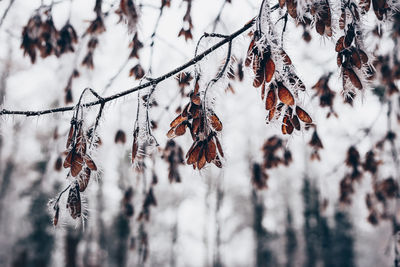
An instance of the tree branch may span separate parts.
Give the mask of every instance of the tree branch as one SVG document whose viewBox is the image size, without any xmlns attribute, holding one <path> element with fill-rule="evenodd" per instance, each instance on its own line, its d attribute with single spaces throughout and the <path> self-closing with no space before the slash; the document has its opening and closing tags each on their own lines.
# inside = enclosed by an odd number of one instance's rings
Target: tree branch
<svg viewBox="0 0 400 267">
<path fill-rule="evenodd" d="M 153 86 L 184 70 L 200 61 L 209 54 L 220 47 L 230 42 L 237 37 L 252 27 L 256 19 L 252 19 L 251 21 L 246 24 L 241 28 L 205 51 L 197 56 L 196 56 L 186 63 L 167 73 L 161 76 L 143 84 L 126 90 L 121 92 L 99 100 L 87 103 L 82 104 L 82 107 L 89 107 L 101 104 L 103 104 L 130 94 L 148 87 Z M 38 111 L 22 111 L 10 110 L 4 109 L 0 111 L 0 116 L 5 115 L 17 115 L 34 116 L 38 116 L 48 114 L 68 111 L 72 111 L 74 108 L 74 106 L 66 106 L 57 108 Z"/>
</svg>

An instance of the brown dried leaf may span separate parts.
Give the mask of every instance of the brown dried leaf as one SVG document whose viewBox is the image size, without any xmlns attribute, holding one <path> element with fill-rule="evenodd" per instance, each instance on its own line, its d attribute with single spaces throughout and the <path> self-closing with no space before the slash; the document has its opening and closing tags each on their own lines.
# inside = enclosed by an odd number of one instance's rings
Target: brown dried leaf
<svg viewBox="0 0 400 267">
<path fill-rule="evenodd" d="M 221 131 L 223 127 L 221 122 L 217 116 L 216 114 L 212 113 L 209 117 L 211 124 L 212 127 L 217 131 Z"/>
<path fill-rule="evenodd" d="M 80 192 L 84 192 L 87 187 L 90 180 L 91 171 L 90 169 L 86 167 L 83 172 L 80 173 L 78 181 L 79 186 L 79 190 Z"/>
<path fill-rule="evenodd" d="M 275 107 L 276 103 L 276 96 L 275 91 L 272 87 L 268 92 L 267 94 L 266 103 L 266 110 L 270 110 Z"/>
<path fill-rule="evenodd" d="M 190 151 L 188 152 L 190 152 L 187 160 L 187 164 L 193 164 L 198 161 L 200 152 L 202 148 L 202 142 L 198 142 L 195 147 Z"/>
<path fill-rule="evenodd" d="M 183 123 L 179 124 L 175 129 L 175 136 L 180 136 L 185 134 L 187 125 L 184 121 Z"/>
<path fill-rule="evenodd" d="M 344 73 L 344 77 L 345 75 L 357 89 L 362 90 L 363 88 L 363 87 L 359 78 L 353 70 L 354 69 L 348 68 L 344 68 L 343 73 Z"/>
<path fill-rule="evenodd" d="M 291 119 L 291 121 L 295 129 L 299 131 L 300 129 L 300 122 L 297 116 L 295 114 Z"/>
<path fill-rule="evenodd" d="M 271 58 L 269 57 L 266 62 L 265 71 L 265 81 L 269 83 L 271 81 L 275 71 L 275 64 Z"/>
<path fill-rule="evenodd" d="M 312 123 L 312 119 L 311 118 L 308 114 L 308 113 L 298 106 L 296 106 L 296 113 L 299 119 L 306 123 Z"/>
<path fill-rule="evenodd" d="M 216 158 L 216 146 L 212 139 L 210 139 L 207 144 L 206 157 L 206 161 L 209 163 Z"/>
<path fill-rule="evenodd" d="M 174 138 L 175 137 L 176 137 L 175 131 L 176 127 L 172 128 L 167 132 L 167 137 L 170 139 Z"/>
<path fill-rule="evenodd" d="M 344 50 L 344 38 L 346 37 L 342 36 L 341 36 L 336 43 L 335 50 L 336 52 L 340 52 L 340 51 Z"/>
<path fill-rule="evenodd" d="M 83 158 L 81 154 L 76 153 L 72 160 L 71 167 L 71 175 L 74 177 L 76 177 L 82 169 L 83 165 Z"/>
<path fill-rule="evenodd" d="M 181 115 L 183 114 L 178 115 L 170 124 L 170 127 L 173 128 L 180 124 L 188 118 Z"/>
<path fill-rule="evenodd" d="M 197 163 L 197 166 L 199 170 L 203 168 L 205 166 L 206 162 L 206 155 L 205 148 L 203 147 L 200 152 L 199 157 L 199 159 Z"/>
<path fill-rule="evenodd" d="M 84 158 L 84 160 L 87 166 L 90 170 L 95 171 L 97 170 L 97 167 L 93 160 L 91 159 L 89 155 L 85 155 Z"/>
<path fill-rule="evenodd" d="M 294 102 L 294 98 L 290 91 L 281 83 L 279 83 L 278 86 L 278 96 L 281 102 L 289 106 L 294 105 L 295 101 Z"/>
</svg>

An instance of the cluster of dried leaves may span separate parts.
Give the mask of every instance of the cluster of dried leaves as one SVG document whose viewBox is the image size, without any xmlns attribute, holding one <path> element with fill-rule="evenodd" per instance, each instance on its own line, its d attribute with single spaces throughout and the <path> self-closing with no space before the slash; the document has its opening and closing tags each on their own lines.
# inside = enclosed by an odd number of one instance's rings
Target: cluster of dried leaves
<svg viewBox="0 0 400 267">
<path fill-rule="evenodd" d="M 396 134 L 389 132 L 382 140 L 376 143 L 375 148 L 371 149 L 365 155 L 363 162 L 356 147 L 352 146 L 348 149 L 347 156 L 345 163 L 348 166 L 349 170 L 340 183 L 340 202 L 347 205 L 352 203 L 351 197 L 354 192 L 354 187 L 356 182 L 360 182 L 362 177 L 366 176 L 368 173 L 372 178 L 372 193 L 367 193 L 366 198 L 366 205 L 369 212 L 368 221 L 374 225 L 378 224 L 379 220 L 384 220 L 391 219 L 395 216 L 397 216 L 396 211 L 390 210 L 390 200 L 391 200 L 399 196 L 399 188 L 398 183 L 392 176 L 384 179 L 380 178 L 379 169 L 383 162 L 384 161 L 379 159 L 379 155 L 382 155 L 385 148 L 385 143 L 392 143 Z"/>
<path fill-rule="evenodd" d="M 382 21 L 385 17 L 386 19 L 389 13 L 390 13 L 391 9 L 389 6 L 389 1 L 387 0 L 360 0 L 359 5 L 362 11 L 362 14 L 366 14 L 370 9 L 371 5 L 371 1 L 372 3 L 373 9 L 376 16 L 378 20 Z"/>
<path fill-rule="evenodd" d="M 224 157 L 224 155 L 222 147 L 217 136 L 218 132 L 222 131 L 223 126 L 217 115 L 211 110 L 204 107 L 204 101 L 200 98 L 199 85 L 199 80 L 197 79 L 194 90 L 190 93 L 190 101 L 183 109 L 181 113 L 172 121 L 170 125 L 171 129 L 167 132 L 167 137 L 171 139 L 175 137 L 184 135 L 189 128 L 193 143 L 186 155 L 186 163 L 193 166 L 194 169 L 201 169 L 208 163 L 212 163 L 221 169 L 222 165 L 220 157 Z"/>
<path fill-rule="evenodd" d="M 333 73 L 329 73 L 327 74 L 322 76 L 312 88 L 316 91 L 313 97 L 318 97 L 319 99 L 319 105 L 322 107 L 328 107 L 330 111 L 326 114 L 328 119 L 332 114 L 336 117 L 338 116 L 336 112 L 334 110 L 334 102 L 335 94 L 336 94 L 329 86 L 329 81 L 332 74 Z"/>
<path fill-rule="evenodd" d="M 291 152 L 287 148 L 284 140 L 277 136 L 273 136 L 268 139 L 264 144 L 262 148 L 263 154 L 263 164 L 254 163 L 252 169 L 252 182 L 254 187 L 258 189 L 267 189 L 268 187 L 267 185 L 268 175 L 267 171 L 271 169 L 279 167 L 281 165 L 288 166 L 292 161 L 292 156 Z"/>
<path fill-rule="evenodd" d="M 193 25 L 191 15 L 192 4 L 192 0 L 183 0 L 187 2 L 187 6 L 185 14 L 183 18 L 183 24 L 182 28 L 179 33 L 178 36 L 179 37 L 181 36 L 185 38 L 186 41 L 193 39 L 192 31 L 193 27 Z"/>
<path fill-rule="evenodd" d="M 66 145 L 68 153 L 63 165 L 64 168 L 71 169 L 69 173 L 72 177 L 76 177 L 75 183 L 71 186 L 67 202 L 67 206 L 73 219 L 80 217 L 81 213 L 79 192 L 84 192 L 87 187 L 90 180 L 91 172 L 97 170 L 97 166 L 87 153 L 88 137 L 82 129 L 82 121 L 78 121 L 73 118 L 68 136 L 67 145 Z"/>
<path fill-rule="evenodd" d="M 168 164 L 168 178 L 171 183 L 174 182 L 180 183 L 181 181 L 181 177 L 179 173 L 178 168 L 179 165 L 183 165 L 185 162 L 182 148 L 173 140 L 169 140 L 167 143 L 162 155 L 162 157 Z"/>
<path fill-rule="evenodd" d="M 344 36 L 340 37 L 337 42 L 335 49 L 338 54 L 337 57 L 337 66 L 341 67 L 343 80 L 343 84 L 345 87 L 348 81 L 356 88 L 362 91 L 363 87 L 361 77 L 365 75 L 361 70 L 363 66 L 369 67 L 368 62 L 368 56 L 361 48 L 352 42 L 355 42 L 356 36 L 354 27 L 350 24 Z"/>
<path fill-rule="evenodd" d="M 120 21 L 124 21 L 128 26 L 129 31 L 132 32 L 136 31 L 136 27 L 138 22 L 139 16 L 137 8 L 133 0 L 121 0 L 120 2 L 119 9 L 115 13 L 119 15 Z"/>
<path fill-rule="evenodd" d="M 279 120 L 282 116 L 282 134 L 292 134 L 294 129 L 299 130 L 301 129 L 300 120 L 307 125 L 312 123 L 312 119 L 306 111 L 297 104 L 295 97 L 297 98 L 297 92 L 295 89 L 296 85 L 300 90 L 305 90 L 305 86 L 297 76 L 288 68 L 283 70 L 289 77 L 287 82 L 284 81 L 278 73 L 274 79 L 274 76 L 276 72 L 275 63 L 272 58 L 271 47 L 267 44 L 263 50 L 261 50 L 259 45 L 257 45 L 257 38 L 258 34 L 255 34 L 254 37 L 249 46 L 245 65 L 248 66 L 252 65 L 252 69 L 255 75 L 253 86 L 257 88 L 261 86 L 261 97 L 264 102 L 265 98 L 265 107 L 268 112 L 268 121 Z M 292 61 L 282 48 L 280 57 L 283 59 L 283 66 L 288 66 L 292 65 Z M 288 88 L 292 88 L 296 93 L 293 94 Z"/>
<path fill-rule="evenodd" d="M 22 40 L 21 47 L 24 51 L 24 55 L 28 55 L 30 58 L 32 63 L 35 63 L 38 52 L 41 58 L 45 58 L 51 55 L 55 55 L 58 57 L 67 52 L 74 52 L 74 44 L 76 44 L 78 40 L 77 35 L 72 25 L 67 21 L 65 25 L 58 31 L 55 27 L 52 16 L 50 7 L 42 7 L 35 11 L 34 15 L 29 19 L 27 25 L 23 28 L 22 35 Z"/>
</svg>

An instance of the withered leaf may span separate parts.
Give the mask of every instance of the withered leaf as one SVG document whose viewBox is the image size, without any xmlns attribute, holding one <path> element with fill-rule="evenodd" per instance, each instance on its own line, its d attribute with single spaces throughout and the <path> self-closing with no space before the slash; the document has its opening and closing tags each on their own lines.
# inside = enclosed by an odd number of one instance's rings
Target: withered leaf
<svg viewBox="0 0 400 267">
<path fill-rule="evenodd" d="M 215 113 L 212 113 L 209 117 L 211 124 L 211 125 L 216 131 L 220 131 L 224 128 L 223 127 L 221 122 Z"/>
<path fill-rule="evenodd" d="M 75 182 L 71 187 L 68 195 L 66 207 L 69 211 L 72 218 L 75 219 L 81 216 L 81 201 L 79 189 L 79 184 Z"/>
<path fill-rule="evenodd" d="M 289 134 L 289 135 L 293 133 L 294 128 L 290 120 L 288 115 L 286 115 L 283 120 L 282 129 L 282 133 L 285 134 Z"/>
<path fill-rule="evenodd" d="M 275 64 L 271 58 L 269 57 L 266 62 L 265 71 L 265 80 L 266 82 L 270 82 L 271 81 L 275 71 Z"/>
<path fill-rule="evenodd" d="M 71 175 L 74 177 L 76 177 L 82 169 L 83 163 L 83 158 L 81 154 L 77 153 L 76 153 L 72 160 L 71 167 Z"/>
<path fill-rule="evenodd" d="M 187 124 L 184 122 L 180 124 L 175 128 L 175 135 L 178 136 L 184 135 L 186 131 Z"/>
<path fill-rule="evenodd" d="M 80 173 L 78 181 L 79 186 L 79 190 L 80 192 L 84 192 L 87 187 L 90 180 L 91 170 L 87 167 L 86 167 L 83 172 Z"/>
<path fill-rule="evenodd" d="M 279 83 L 278 86 L 278 96 L 280 100 L 283 103 L 289 106 L 294 105 L 295 102 L 294 99 L 293 95 L 291 93 L 283 84 Z"/>
<path fill-rule="evenodd" d="M 63 167 L 66 168 L 70 168 L 72 164 L 72 159 L 75 153 L 75 150 L 73 149 L 69 151 L 65 160 L 64 161 Z"/>
<path fill-rule="evenodd" d="M 84 160 L 87 166 L 90 170 L 95 171 L 97 170 L 97 166 L 96 165 L 89 155 L 85 155 L 84 158 Z"/>
<path fill-rule="evenodd" d="M 298 106 L 296 106 L 296 113 L 299 119 L 306 123 L 312 123 L 312 119 L 311 118 L 308 114 L 308 113 Z"/>
<path fill-rule="evenodd" d="M 357 50 L 355 49 L 353 49 L 351 55 L 351 63 L 359 69 L 361 69 L 361 67 L 362 65 L 360 56 Z"/>
<path fill-rule="evenodd" d="M 366 63 L 368 62 L 368 58 L 367 54 L 362 50 L 360 49 L 358 50 L 360 58 L 362 62 L 362 63 Z"/>
<path fill-rule="evenodd" d="M 338 52 L 342 51 L 344 48 L 344 36 L 341 36 L 338 40 L 335 47 L 335 51 Z"/>
<path fill-rule="evenodd" d="M 175 127 L 180 124 L 188 118 L 181 115 L 183 114 L 181 114 L 179 115 L 170 123 L 170 127 L 172 128 Z"/>
<path fill-rule="evenodd" d="M 315 23 L 316 29 L 316 30 L 320 35 L 324 35 L 325 29 L 325 25 L 323 21 L 321 20 L 317 20 L 316 25 Z"/>
<path fill-rule="evenodd" d="M 275 108 L 276 102 L 276 98 L 275 91 L 272 87 L 268 92 L 267 94 L 266 103 L 266 110 L 271 110 L 274 106 Z"/>
<path fill-rule="evenodd" d="M 253 86 L 257 88 L 261 86 L 265 79 L 265 73 L 262 68 L 259 68 L 257 71 L 256 75 L 253 82 Z"/>
<path fill-rule="evenodd" d="M 274 105 L 273 108 L 269 110 L 268 119 L 270 121 L 272 121 L 274 117 L 276 109 L 276 108 Z"/>
<path fill-rule="evenodd" d="M 198 161 L 200 152 L 202 148 L 202 142 L 200 142 L 196 144 L 194 148 L 190 151 L 189 156 L 187 160 L 187 164 L 193 164 Z"/>
<path fill-rule="evenodd" d="M 264 100 L 265 96 L 265 83 L 262 84 L 261 95 L 261 100 Z"/>
<path fill-rule="evenodd" d="M 216 158 L 216 146 L 212 139 L 210 139 L 207 144 L 206 157 L 206 161 L 209 163 Z"/>
<path fill-rule="evenodd" d="M 291 119 L 291 121 L 295 129 L 299 131 L 300 129 L 300 122 L 297 116 L 295 114 Z"/>
<path fill-rule="evenodd" d="M 357 89 L 361 90 L 363 87 L 359 78 L 356 74 L 353 69 L 349 68 L 344 68 L 343 70 L 344 76 L 346 76 Z"/>
<path fill-rule="evenodd" d="M 206 162 L 206 152 L 204 148 L 205 147 L 202 147 L 200 152 L 199 155 L 199 159 L 197 163 L 197 166 L 199 170 L 201 169 L 205 166 Z"/>
</svg>

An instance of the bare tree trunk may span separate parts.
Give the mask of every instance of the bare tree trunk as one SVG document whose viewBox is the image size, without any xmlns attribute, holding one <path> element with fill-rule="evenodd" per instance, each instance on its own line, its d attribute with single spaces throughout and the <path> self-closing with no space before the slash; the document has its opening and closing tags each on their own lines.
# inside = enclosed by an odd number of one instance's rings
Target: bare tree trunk
<svg viewBox="0 0 400 267">
<path fill-rule="evenodd" d="M 213 267 L 222 267 L 223 265 L 221 257 L 221 227 L 220 214 L 220 209 L 223 203 L 224 197 L 224 191 L 222 186 L 222 182 L 218 179 L 217 184 L 216 200 L 215 215 L 215 251 L 214 258 Z"/>
<path fill-rule="evenodd" d="M 65 261 L 66 267 L 76 267 L 78 266 L 77 261 L 77 249 L 80 239 L 80 234 L 74 229 L 69 228 L 66 235 L 65 240 Z"/>
<path fill-rule="evenodd" d="M 171 232 L 171 241 L 170 260 L 170 266 L 172 267 L 176 267 L 176 256 L 177 258 L 176 252 L 176 248 L 178 236 L 178 220 L 176 219 L 172 227 Z"/>
<path fill-rule="evenodd" d="M 204 201 L 205 201 L 205 205 L 204 222 L 205 220 L 203 231 L 203 242 L 205 251 L 204 262 L 204 267 L 208 267 L 209 265 L 209 239 L 208 234 L 209 236 L 208 222 L 210 207 L 210 203 L 209 201 L 212 190 L 212 186 L 210 177 L 207 177 L 207 189 Z"/>
<path fill-rule="evenodd" d="M 256 248 L 256 267 L 273 266 L 277 266 L 273 255 L 269 247 L 268 242 L 270 238 L 268 233 L 264 227 L 263 227 L 262 223 L 264 216 L 265 210 L 265 206 L 263 200 L 263 198 L 259 196 L 257 191 L 254 189 L 252 189 L 253 218 L 253 230 L 255 238 Z"/>
</svg>

